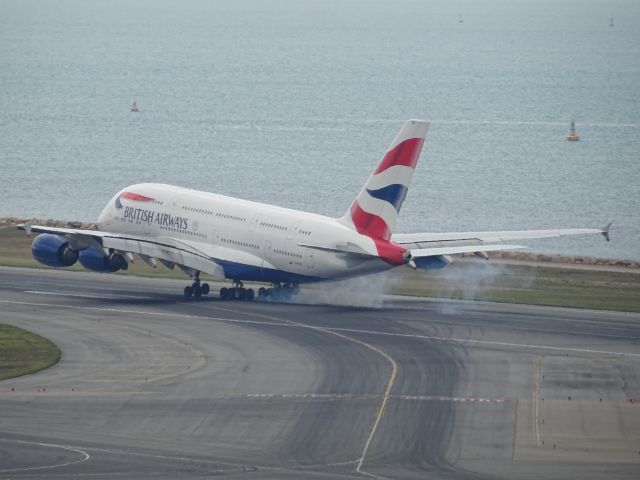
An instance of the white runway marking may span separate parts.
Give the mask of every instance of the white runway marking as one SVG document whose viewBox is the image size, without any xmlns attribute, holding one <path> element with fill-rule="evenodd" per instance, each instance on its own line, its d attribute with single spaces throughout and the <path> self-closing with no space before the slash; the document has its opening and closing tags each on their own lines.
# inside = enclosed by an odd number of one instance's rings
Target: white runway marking
<svg viewBox="0 0 640 480">
<path fill-rule="evenodd" d="M 27 467 L 11 469 L 0 469 L 0 473 L 6 473 L 39 470 L 58 468 L 72 465 L 86 462 L 90 459 L 90 455 L 82 449 L 75 447 L 64 445 L 52 444 L 9 439 L 0 439 L 0 441 L 28 445 L 40 446 L 44 447 L 61 449 L 78 453 L 82 456 L 82 458 L 74 461 L 49 465 L 33 467 Z"/>
<path fill-rule="evenodd" d="M 626 356 L 640 358 L 640 353 L 630 353 L 602 350 L 578 348 L 574 347 L 562 347 L 545 345 L 527 344 L 486 340 L 467 339 L 452 337 L 445 337 L 416 334 L 405 334 L 356 329 L 338 328 L 334 328 L 331 330 L 359 333 L 388 336 L 424 339 L 445 342 L 477 344 L 510 347 L 521 349 L 539 349 L 604 355 Z"/>
<path fill-rule="evenodd" d="M 163 460 L 181 464 L 188 463 L 199 465 L 207 465 L 216 468 L 212 471 L 216 474 L 239 472 L 253 472 L 257 470 L 273 471 L 294 472 L 301 470 L 305 471 L 317 468 L 323 468 L 355 464 L 358 460 L 351 460 L 339 462 L 314 464 L 295 466 L 295 468 L 267 466 L 255 464 L 242 464 L 212 459 L 187 457 L 189 456 L 172 455 L 141 451 L 135 451 L 112 448 L 65 446 L 51 445 L 42 443 L 5 439 L 0 439 L 2 441 L 34 445 L 55 446 L 89 454 L 83 450 L 94 452 L 94 456 L 98 453 L 120 456 L 122 455 Z M 90 473 L 85 472 L 76 474 L 65 474 L 65 478 L 73 476 L 85 477 L 96 476 L 114 476 L 129 475 L 129 478 L 136 478 L 141 474 L 137 472 L 130 472 Z M 0 470 L 0 472 L 13 472 L 24 470 L 54 467 L 32 467 L 23 469 Z M 167 473 L 166 469 L 161 472 L 145 472 L 143 476 L 155 476 Z M 83 460 L 66 464 L 56 465 L 61 466 L 70 465 L 87 460 Z M 322 475 L 322 472 L 310 472 Z"/>
<path fill-rule="evenodd" d="M 424 302 L 442 304 L 446 306 L 454 306 L 458 304 L 465 306 L 486 307 L 496 308 L 505 307 L 517 307 L 522 310 L 529 310 L 543 314 L 551 312 L 556 313 L 559 311 L 574 313 L 585 313 L 600 314 L 608 316 L 636 318 L 640 318 L 639 312 L 607 310 L 599 310 L 583 308 L 556 306 L 494 302 L 478 300 L 469 300 L 445 298 L 433 297 L 418 297 L 388 296 L 392 299 L 398 299 L 403 301 Z M 608 321 L 606 320 L 590 320 L 580 319 L 581 322 L 588 323 L 592 323 L 600 325 Z M 400 307 L 404 310 L 419 311 L 424 311 L 424 308 L 404 306 Z M 396 308 L 394 305 L 386 305 L 385 309 Z M 504 314 L 509 313 L 502 310 L 499 314 Z M 563 321 L 567 320 L 571 321 L 572 319 L 559 319 Z"/>
<path fill-rule="evenodd" d="M 496 403 L 500 404 L 506 402 L 506 399 L 502 398 L 493 398 L 471 397 L 457 397 L 435 396 L 413 395 L 401 395 L 397 396 L 393 396 L 393 398 L 398 398 L 404 400 L 431 401 L 460 402 L 458 403 Z"/>
<path fill-rule="evenodd" d="M 615 351 L 544 345 L 529 344 L 451 337 L 445 337 L 417 334 L 408 334 L 359 329 L 351 329 L 336 327 L 319 327 L 307 325 L 281 322 L 238 319 L 174 313 L 155 312 L 138 310 L 98 307 L 85 307 L 68 305 L 0 300 L 0 303 L 31 306 L 51 307 L 65 309 L 96 311 L 176 318 L 189 318 L 202 320 L 217 321 L 228 323 L 263 325 L 280 327 L 317 329 L 331 331 L 336 333 L 341 332 L 356 333 L 394 337 L 413 338 L 444 342 L 467 344 L 487 345 L 529 350 L 533 349 L 612 356 L 622 356 L 635 359 L 640 359 L 640 353 L 634 353 Z"/>
<path fill-rule="evenodd" d="M 378 394 L 327 394 L 307 393 L 305 394 L 247 394 L 246 398 L 273 399 L 320 399 L 333 401 L 338 400 L 346 400 L 350 399 L 357 400 L 379 399 L 382 395 Z M 468 403 L 503 403 L 507 400 L 503 398 L 462 397 L 433 396 L 423 395 L 395 395 L 391 394 L 388 398 L 411 401 L 438 401 Z"/>
<path fill-rule="evenodd" d="M 151 299 L 154 297 L 144 296 L 124 295 L 116 294 L 112 295 L 106 294 L 97 295 L 85 294 L 77 294 L 61 292 L 44 291 L 32 290 L 27 290 L 23 292 L 25 293 L 54 296 L 75 297 L 81 298 L 102 299 L 117 299 L 122 298 L 145 299 Z"/>
</svg>

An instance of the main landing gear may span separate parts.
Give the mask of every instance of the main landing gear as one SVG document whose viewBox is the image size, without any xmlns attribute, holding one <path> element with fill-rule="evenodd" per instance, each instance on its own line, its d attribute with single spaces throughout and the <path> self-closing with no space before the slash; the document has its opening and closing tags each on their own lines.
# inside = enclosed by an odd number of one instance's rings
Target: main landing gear
<svg viewBox="0 0 640 480">
<path fill-rule="evenodd" d="M 287 283 L 282 284 L 280 283 L 274 283 L 272 288 L 267 288 L 261 287 L 258 291 L 258 298 L 260 299 L 279 302 L 284 301 L 291 301 L 295 295 L 299 292 L 299 287 L 297 284 Z"/>
<path fill-rule="evenodd" d="M 199 298 L 203 295 L 209 294 L 210 288 L 208 283 L 201 283 L 198 271 L 194 276 L 194 281 L 192 285 L 188 285 L 184 287 L 184 294 L 185 298 L 189 298 L 193 296 Z"/>
<path fill-rule="evenodd" d="M 255 291 L 251 288 L 244 288 L 242 281 L 234 281 L 233 286 L 229 288 L 225 287 L 222 287 L 219 292 L 221 300 L 237 300 L 252 301 L 255 296 Z"/>
<path fill-rule="evenodd" d="M 257 292 L 257 296 L 258 300 L 267 301 L 283 302 L 290 301 L 299 291 L 298 285 L 289 283 L 282 284 L 275 282 L 271 288 L 260 287 Z M 252 288 L 244 288 L 242 282 L 238 281 L 234 281 L 233 286 L 229 288 L 225 287 L 220 289 L 220 300 L 239 300 L 252 301 L 256 295 Z"/>
</svg>

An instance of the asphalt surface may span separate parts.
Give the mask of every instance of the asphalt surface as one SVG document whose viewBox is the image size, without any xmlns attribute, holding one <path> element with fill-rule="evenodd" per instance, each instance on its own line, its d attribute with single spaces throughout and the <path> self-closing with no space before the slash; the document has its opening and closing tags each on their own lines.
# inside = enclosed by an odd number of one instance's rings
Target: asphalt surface
<svg viewBox="0 0 640 480">
<path fill-rule="evenodd" d="M 220 301 L 215 298 L 184 300 L 180 293 L 186 282 L 47 270 L 0 268 L 0 320 L 51 338 L 64 352 L 59 364 L 35 374 L 0 382 L 0 478 L 208 478 L 215 476 L 268 479 L 333 478 L 603 478 L 640 478 L 640 315 L 482 303 L 386 298 L 381 308 Z"/>
</svg>

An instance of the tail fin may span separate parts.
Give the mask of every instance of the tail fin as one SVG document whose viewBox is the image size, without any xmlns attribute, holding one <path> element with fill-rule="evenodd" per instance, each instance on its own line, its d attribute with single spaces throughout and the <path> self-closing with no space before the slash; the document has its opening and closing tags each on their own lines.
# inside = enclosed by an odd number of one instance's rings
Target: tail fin
<svg viewBox="0 0 640 480">
<path fill-rule="evenodd" d="M 352 204 L 349 210 L 339 221 L 362 234 L 376 239 L 389 240 L 403 202 L 414 174 L 416 164 L 429 127 L 429 123 L 421 120 L 408 120 L 404 124 L 378 165 Z"/>
</svg>

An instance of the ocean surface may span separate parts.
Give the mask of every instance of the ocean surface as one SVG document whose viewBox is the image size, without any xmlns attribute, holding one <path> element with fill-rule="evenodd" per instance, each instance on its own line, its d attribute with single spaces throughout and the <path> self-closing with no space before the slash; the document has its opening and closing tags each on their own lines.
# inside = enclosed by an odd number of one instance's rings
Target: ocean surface
<svg viewBox="0 0 640 480">
<path fill-rule="evenodd" d="M 330 215 L 342 215 L 406 118 L 425 118 L 433 123 L 397 227 L 397 232 L 576 227 L 601 227 L 613 220 L 612 241 L 607 244 L 600 236 L 529 242 L 534 251 L 640 260 L 640 1 L 632 0 L 349 1 L 174 1 L 0 0 L 0 215 L 92 221 L 118 188 L 137 182 L 165 182 Z M 576 121 L 580 142 L 565 142 L 571 119 Z M 128 111 L 135 98 L 141 112 Z"/>
</svg>

